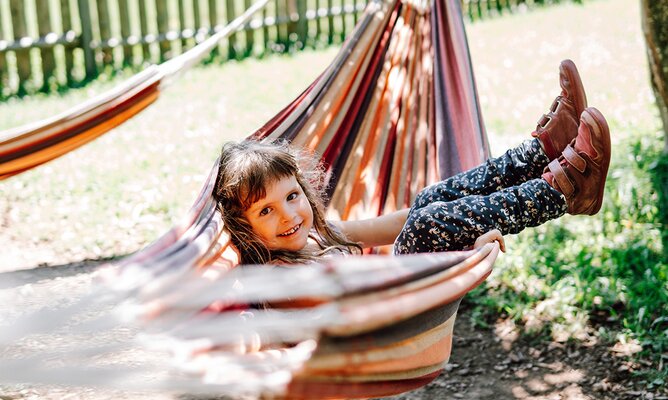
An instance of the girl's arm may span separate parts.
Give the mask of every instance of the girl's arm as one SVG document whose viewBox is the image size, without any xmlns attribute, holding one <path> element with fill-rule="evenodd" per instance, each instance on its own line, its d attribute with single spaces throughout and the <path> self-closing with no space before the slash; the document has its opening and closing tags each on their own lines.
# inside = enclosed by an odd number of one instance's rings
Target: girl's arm
<svg viewBox="0 0 668 400">
<path fill-rule="evenodd" d="M 369 219 L 354 221 L 330 221 L 351 241 L 358 242 L 363 248 L 379 246 L 392 244 L 401 231 L 407 218 L 409 209 L 404 209 L 392 213 Z"/>
</svg>

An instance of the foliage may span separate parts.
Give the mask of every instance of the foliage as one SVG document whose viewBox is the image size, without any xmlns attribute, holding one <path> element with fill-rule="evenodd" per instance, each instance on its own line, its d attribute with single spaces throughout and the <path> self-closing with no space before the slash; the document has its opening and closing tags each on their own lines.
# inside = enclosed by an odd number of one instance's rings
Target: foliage
<svg viewBox="0 0 668 400">
<path fill-rule="evenodd" d="M 660 360 L 668 351 L 668 252 L 666 248 L 668 204 L 666 185 L 668 181 L 668 155 L 662 153 L 662 132 L 631 137 L 616 147 L 607 181 L 605 202 L 599 214 L 592 217 L 566 216 L 535 229 L 529 229 L 514 237 L 507 238 L 508 253 L 498 259 L 496 270 L 486 285 L 476 290 L 471 298 L 476 305 L 475 315 L 482 318 L 500 314 L 523 324 L 525 332 L 551 334 L 555 340 L 584 339 L 594 336 L 613 339 L 626 343 L 636 343 L 642 346 L 641 357 L 653 359 L 656 363 L 653 373 L 661 376 L 652 380 L 665 381 L 666 368 Z"/>
</svg>

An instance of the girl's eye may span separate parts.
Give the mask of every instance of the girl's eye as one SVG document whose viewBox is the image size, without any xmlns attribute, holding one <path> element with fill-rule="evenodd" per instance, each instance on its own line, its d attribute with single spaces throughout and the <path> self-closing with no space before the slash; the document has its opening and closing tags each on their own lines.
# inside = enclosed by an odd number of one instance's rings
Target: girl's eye
<svg viewBox="0 0 668 400">
<path fill-rule="evenodd" d="M 296 192 L 292 192 L 294 193 L 290 193 L 287 197 L 287 199 L 288 201 L 293 200 L 297 198 L 299 194 Z"/>
<path fill-rule="evenodd" d="M 270 212 L 270 208 L 266 207 L 268 208 L 264 208 L 259 212 L 260 216 L 262 216 L 266 215 Z"/>
</svg>

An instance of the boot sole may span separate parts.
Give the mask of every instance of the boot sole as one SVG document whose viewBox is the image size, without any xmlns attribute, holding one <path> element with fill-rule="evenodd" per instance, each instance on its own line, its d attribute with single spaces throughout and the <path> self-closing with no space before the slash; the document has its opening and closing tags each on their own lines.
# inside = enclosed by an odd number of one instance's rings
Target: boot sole
<svg viewBox="0 0 668 400">
<path fill-rule="evenodd" d="M 576 113 L 577 116 L 580 116 L 583 111 L 587 108 L 587 100 L 586 95 L 583 84 L 576 66 L 572 60 L 566 59 L 561 62 L 560 68 L 565 74 L 568 78 L 572 88 L 575 93 L 580 95 L 573 99 Z"/>
<path fill-rule="evenodd" d="M 587 214 L 592 215 L 598 213 L 602 205 L 606 179 L 611 157 L 611 145 L 609 128 L 606 120 L 600 111 L 593 107 L 589 107 L 582 113 L 582 118 L 592 129 L 592 134 L 601 139 L 602 147 L 602 161 L 600 165 L 602 175 L 599 184 L 597 199 L 595 205 L 592 209 L 588 210 Z"/>
</svg>

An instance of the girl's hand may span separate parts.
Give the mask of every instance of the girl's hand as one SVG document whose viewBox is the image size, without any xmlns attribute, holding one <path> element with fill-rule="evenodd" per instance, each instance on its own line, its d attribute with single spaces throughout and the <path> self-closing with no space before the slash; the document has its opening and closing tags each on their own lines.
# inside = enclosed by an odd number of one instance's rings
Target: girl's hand
<svg viewBox="0 0 668 400">
<path fill-rule="evenodd" d="M 505 242 L 503 236 L 499 230 L 494 229 L 478 237 L 474 243 L 473 248 L 479 248 L 484 246 L 485 244 L 494 242 L 495 241 L 499 243 L 500 249 L 502 252 L 506 252 L 505 246 Z"/>
</svg>

